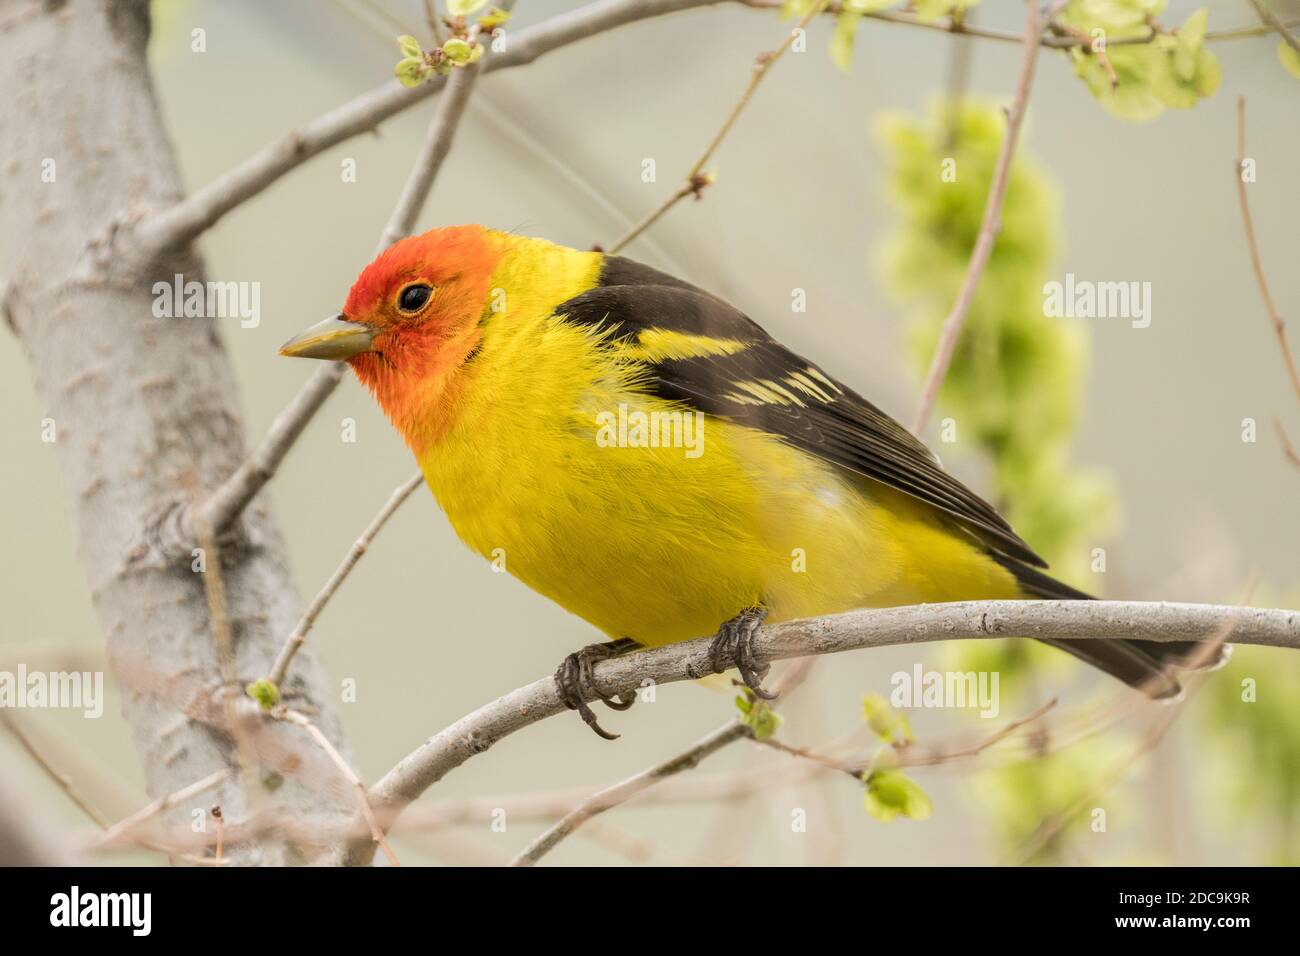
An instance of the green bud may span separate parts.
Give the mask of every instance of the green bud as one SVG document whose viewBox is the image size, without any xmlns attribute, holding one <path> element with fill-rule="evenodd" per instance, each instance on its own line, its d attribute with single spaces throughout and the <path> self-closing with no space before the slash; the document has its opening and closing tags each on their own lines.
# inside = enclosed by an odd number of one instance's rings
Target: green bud
<svg viewBox="0 0 1300 956">
<path fill-rule="evenodd" d="M 763 700 L 747 695 L 738 695 L 735 699 L 735 704 L 742 716 L 740 722 L 750 729 L 756 740 L 764 740 L 772 736 L 782 723 L 781 717 Z"/>
<path fill-rule="evenodd" d="M 269 711 L 279 703 L 280 693 L 276 684 L 267 679 L 263 678 L 248 684 L 245 689 L 248 696 L 259 703 L 262 709 Z"/>
</svg>

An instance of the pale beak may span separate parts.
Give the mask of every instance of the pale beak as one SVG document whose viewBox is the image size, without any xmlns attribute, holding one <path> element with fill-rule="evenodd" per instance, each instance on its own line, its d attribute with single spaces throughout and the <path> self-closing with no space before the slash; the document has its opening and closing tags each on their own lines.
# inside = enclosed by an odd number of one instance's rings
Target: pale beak
<svg viewBox="0 0 1300 956">
<path fill-rule="evenodd" d="M 284 344 L 278 352 L 284 356 L 336 360 L 344 360 L 361 353 L 370 351 L 375 330 L 368 326 L 344 319 L 340 313 L 310 327 Z"/>
</svg>

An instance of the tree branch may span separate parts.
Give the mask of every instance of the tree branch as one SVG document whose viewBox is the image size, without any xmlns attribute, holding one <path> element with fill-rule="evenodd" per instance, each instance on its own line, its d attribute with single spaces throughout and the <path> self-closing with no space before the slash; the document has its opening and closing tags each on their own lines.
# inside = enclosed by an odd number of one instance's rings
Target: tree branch
<svg viewBox="0 0 1300 956">
<path fill-rule="evenodd" d="M 1170 641 L 1222 639 L 1223 629 L 1231 625 L 1233 642 L 1300 649 L 1300 611 L 1166 602 L 1058 601 L 976 601 L 854 611 L 817 619 L 788 622 L 760 629 L 754 642 L 757 663 L 865 648 L 949 640 L 1017 637 L 1060 640 L 1131 639 Z M 550 675 L 507 694 L 451 724 L 401 760 L 370 791 L 371 804 L 387 828 L 405 807 L 442 777 L 509 734 L 566 710 Z M 608 695 L 635 692 L 647 678 L 658 684 L 697 679 L 712 672 L 709 637 L 637 652 L 594 665 L 594 687 Z M 344 862 L 361 866 L 369 861 L 374 845 L 354 840 L 344 851 Z"/>
<path fill-rule="evenodd" d="M 187 544 L 197 528 L 205 524 L 217 535 L 231 526 L 256 495 L 275 474 L 283 460 L 308 424 L 341 380 L 347 365 L 339 362 L 326 362 L 314 371 L 306 383 L 278 415 L 251 455 L 199 506 L 200 514 L 193 516 L 188 526 L 182 529 L 181 544 Z"/>
<path fill-rule="evenodd" d="M 147 68 L 148 2 L 121 0 L 111 4 L 35 5 L 0 31 L 0 87 L 13 95 L 0 98 L 6 160 L 23 169 L 55 156 L 59 163 L 58 202 L 76 215 L 50 215 L 51 192 L 20 190 L 6 193 L 6 219 L 23 237 L 0 248 L 0 272 L 11 279 L 6 311 L 27 356 L 42 412 L 58 423 L 59 462 L 78 539 L 77 553 L 115 672 L 146 660 L 157 679 L 121 695 L 121 707 L 142 764 L 147 791 L 156 798 L 235 762 L 226 728 L 187 719 L 171 693 L 177 688 L 219 686 L 221 678 L 202 581 L 190 559 L 160 561 L 152 538 L 160 518 L 185 513 L 205 478 L 232 474 L 247 455 L 238 421 L 235 377 L 211 322 L 179 322 L 153 313 L 152 283 L 181 271 L 201 282 L 203 265 L 193 254 L 158 263 L 125 282 L 112 264 L 92 282 L 80 281 L 87 257 L 87 234 L 120 219 L 123 209 L 158 209 L 181 194 L 178 170 Z M 261 509 L 246 520 L 254 547 L 224 548 L 223 566 L 236 673 L 260 673 L 300 613 L 280 535 L 270 511 Z M 289 774 L 275 787 L 260 777 L 253 792 L 232 774 L 214 789 L 214 800 L 236 819 L 260 800 L 301 815 L 317 809 L 351 815 L 355 805 Z M 336 742 L 340 731 L 328 682 L 320 667 L 300 654 L 292 682 L 297 701 Z M 234 849 L 237 863 L 277 863 L 298 855 L 275 838 Z M 43 82 L 71 57 L 78 65 L 52 86 Z M 268 729 L 269 743 L 301 735 L 291 727 Z"/>
<path fill-rule="evenodd" d="M 1026 18 L 1023 39 L 1023 56 L 1015 95 L 1007 117 L 1007 127 L 1001 147 L 982 222 L 963 283 L 950 313 L 944 322 L 911 428 L 912 433 L 919 436 L 925 425 L 947 372 L 977 287 L 1001 228 L 1000 213 L 1010 175 L 1016 144 L 1030 93 L 1042 32 L 1042 19 L 1037 0 L 1026 0 Z"/>
<path fill-rule="evenodd" d="M 185 245 L 242 203 L 262 192 L 279 178 L 329 148 L 376 127 L 384 121 L 442 90 L 450 78 L 436 77 L 416 88 L 404 88 L 391 80 L 317 118 L 257 152 L 230 171 L 179 202 L 140 221 L 132 231 L 145 256 L 155 256 L 168 249 Z M 481 68 L 486 72 L 526 65 L 555 49 L 630 23 L 688 9 L 716 4 L 725 0 L 601 0 L 518 32 L 500 54 L 485 58 Z"/>
</svg>

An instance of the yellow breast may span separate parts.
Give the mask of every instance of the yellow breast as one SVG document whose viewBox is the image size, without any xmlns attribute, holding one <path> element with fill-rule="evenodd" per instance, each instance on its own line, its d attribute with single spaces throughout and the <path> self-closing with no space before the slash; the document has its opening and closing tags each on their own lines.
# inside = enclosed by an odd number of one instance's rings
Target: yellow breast
<svg viewBox="0 0 1300 956">
<path fill-rule="evenodd" d="M 480 353 L 466 366 L 452 425 L 419 459 L 429 484 L 457 532 L 470 547 L 607 634 L 656 645 L 707 634 L 742 608 L 763 603 L 774 621 L 859 607 L 988 596 L 1015 596 L 1012 576 L 908 497 L 837 468 L 754 430 L 712 417 L 682 418 L 682 410 L 636 389 L 636 367 L 601 345 L 592 332 L 556 321 L 545 307 L 512 302 L 506 319 L 489 324 Z M 654 436 L 636 427 L 639 422 L 658 422 Z"/>
</svg>

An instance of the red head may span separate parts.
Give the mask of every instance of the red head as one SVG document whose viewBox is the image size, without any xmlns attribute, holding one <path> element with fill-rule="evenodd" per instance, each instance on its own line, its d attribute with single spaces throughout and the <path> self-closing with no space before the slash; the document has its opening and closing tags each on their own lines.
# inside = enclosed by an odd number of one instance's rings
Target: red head
<svg viewBox="0 0 1300 956">
<path fill-rule="evenodd" d="M 492 274 L 505 250 L 504 236 L 477 225 L 443 227 L 393 244 L 365 268 L 351 288 L 342 313 L 311 328 L 282 347 L 281 354 L 348 361 L 410 443 L 416 440 L 415 410 L 438 400 L 453 373 L 475 349 L 482 335 L 480 322 L 489 305 Z"/>
</svg>

